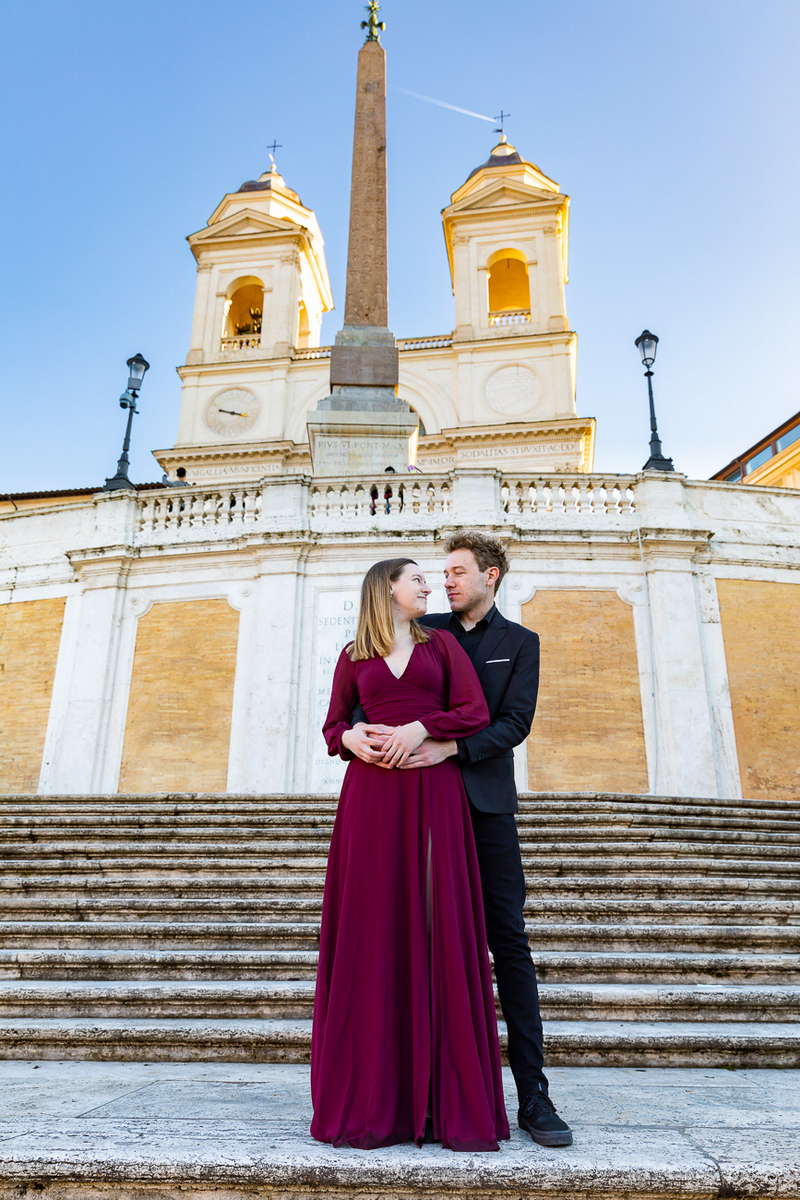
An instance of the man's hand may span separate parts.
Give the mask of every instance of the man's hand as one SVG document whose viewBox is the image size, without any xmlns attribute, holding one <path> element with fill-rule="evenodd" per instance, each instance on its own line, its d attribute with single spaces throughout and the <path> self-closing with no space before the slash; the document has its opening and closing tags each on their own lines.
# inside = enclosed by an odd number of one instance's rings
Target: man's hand
<svg viewBox="0 0 800 1200">
<path fill-rule="evenodd" d="M 358 722 L 353 727 L 342 734 L 341 743 L 358 758 L 367 763 L 381 765 L 388 765 L 381 761 L 384 744 L 388 736 L 395 732 L 395 728 L 383 725 L 369 725 L 363 722 Z"/>
<path fill-rule="evenodd" d="M 400 769 L 427 767 L 439 764 L 449 757 L 457 755 L 458 751 L 457 742 L 453 740 L 447 741 L 437 741 L 427 737 L 415 752 L 411 754 L 402 765 Z"/>
<path fill-rule="evenodd" d="M 422 723 L 417 721 L 396 727 L 385 740 L 383 754 L 383 765 L 391 767 L 400 767 L 428 736 L 427 731 Z"/>
</svg>

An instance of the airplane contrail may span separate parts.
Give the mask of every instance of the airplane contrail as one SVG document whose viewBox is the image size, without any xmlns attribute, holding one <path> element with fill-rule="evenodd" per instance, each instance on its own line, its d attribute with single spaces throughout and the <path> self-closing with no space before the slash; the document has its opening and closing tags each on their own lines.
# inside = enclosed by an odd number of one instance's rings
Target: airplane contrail
<svg viewBox="0 0 800 1200">
<path fill-rule="evenodd" d="M 396 89 L 405 94 L 418 99 L 452 111 L 486 121 L 493 124 L 496 123 L 497 118 L 476 112 L 403 88 Z"/>
</svg>

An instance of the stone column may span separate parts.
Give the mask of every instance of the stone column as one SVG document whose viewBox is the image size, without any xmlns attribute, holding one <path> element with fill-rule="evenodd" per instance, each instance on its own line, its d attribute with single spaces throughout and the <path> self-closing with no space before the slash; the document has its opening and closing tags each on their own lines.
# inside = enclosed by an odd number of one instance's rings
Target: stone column
<svg viewBox="0 0 800 1200">
<path fill-rule="evenodd" d="M 259 566 L 257 576 L 243 589 L 227 788 L 232 793 L 284 793 L 289 791 L 296 744 L 295 717 L 300 676 L 296 653 L 302 602 L 303 577 L 297 553 L 278 559 L 266 554 Z"/>
<path fill-rule="evenodd" d="M 68 597 L 60 655 L 54 686 L 50 720 L 43 758 L 40 789 L 45 794 L 85 794 L 116 791 L 119 756 L 113 725 L 122 692 L 118 671 L 120 641 L 126 598 L 126 582 L 132 559 L 121 546 L 120 551 L 81 565 L 73 559 L 84 583 L 84 591 Z"/>
<path fill-rule="evenodd" d="M 637 503 L 640 526 L 636 532 L 647 588 L 651 638 L 651 664 L 654 686 L 653 732 L 649 739 L 651 787 L 656 794 L 717 796 L 718 790 L 712 713 L 710 705 L 694 563 L 695 556 L 706 554 L 710 531 L 692 527 L 691 516 L 684 504 L 682 475 L 653 471 L 644 472 L 637 487 Z"/>
</svg>

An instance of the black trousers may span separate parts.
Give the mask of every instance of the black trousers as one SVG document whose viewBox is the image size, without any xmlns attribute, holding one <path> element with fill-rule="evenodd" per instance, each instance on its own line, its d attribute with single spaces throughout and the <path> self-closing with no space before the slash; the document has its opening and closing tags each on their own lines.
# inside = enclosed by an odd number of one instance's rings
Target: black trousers
<svg viewBox="0 0 800 1200">
<path fill-rule="evenodd" d="M 543 1038 L 536 973 L 530 951 L 523 915 L 526 892 L 517 827 L 514 815 L 485 813 L 470 806 L 482 882 L 488 943 L 494 959 L 494 968 L 500 1003 L 508 1033 L 508 1056 L 520 1099 L 537 1090 L 548 1092 L 548 1082 L 543 1070 Z"/>
</svg>

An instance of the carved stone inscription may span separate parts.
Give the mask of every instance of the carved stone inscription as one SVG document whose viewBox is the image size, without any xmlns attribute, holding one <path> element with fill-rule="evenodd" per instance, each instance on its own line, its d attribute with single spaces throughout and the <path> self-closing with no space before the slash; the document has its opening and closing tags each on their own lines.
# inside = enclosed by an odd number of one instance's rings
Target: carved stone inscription
<svg viewBox="0 0 800 1200">
<path fill-rule="evenodd" d="M 316 608 L 315 645 L 313 658 L 314 674 L 312 701 L 312 791 L 317 792 L 338 792 L 344 774 L 345 764 L 341 759 L 329 756 L 321 731 L 328 709 L 334 670 L 342 647 L 354 637 L 359 598 L 355 591 L 325 591 L 318 594 Z"/>
</svg>

